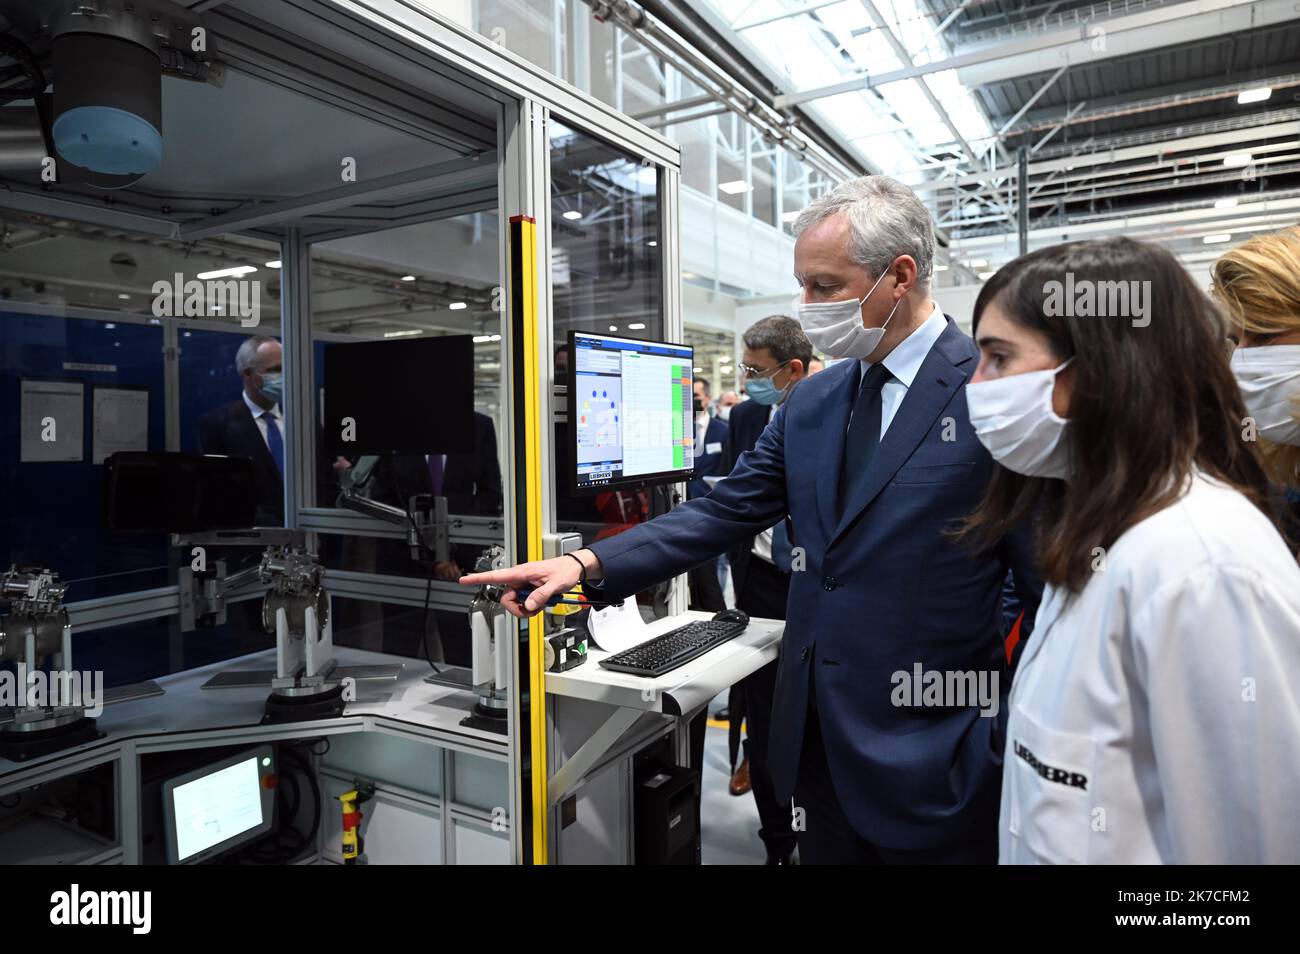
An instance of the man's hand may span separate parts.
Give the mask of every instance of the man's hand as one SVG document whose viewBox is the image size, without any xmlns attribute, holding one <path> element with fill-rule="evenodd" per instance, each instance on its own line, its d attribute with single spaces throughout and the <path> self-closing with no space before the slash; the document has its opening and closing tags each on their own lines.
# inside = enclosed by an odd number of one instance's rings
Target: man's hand
<svg viewBox="0 0 1300 954">
<path fill-rule="evenodd" d="M 578 560 L 586 567 L 589 578 L 599 578 L 601 574 L 600 561 L 590 550 L 583 549 L 575 552 L 572 556 L 566 554 L 552 559 L 522 564 L 506 569 L 464 575 L 458 581 L 463 585 L 491 584 L 506 587 L 500 604 L 513 615 L 522 618 L 534 615 L 545 607 L 551 596 L 569 591 L 581 579 L 582 573 Z M 530 585 L 534 590 L 522 605 L 516 598 L 516 588 Z"/>
</svg>

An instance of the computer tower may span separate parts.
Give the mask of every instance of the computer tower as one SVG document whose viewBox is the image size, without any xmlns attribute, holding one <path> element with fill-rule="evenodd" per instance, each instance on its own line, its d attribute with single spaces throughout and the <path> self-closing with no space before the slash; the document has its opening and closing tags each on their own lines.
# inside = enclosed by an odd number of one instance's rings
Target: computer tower
<svg viewBox="0 0 1300 954">
<path fill-rule="evenodd" d="M 638 766 L 635 776 L 634 808 L 635 826 L 635 863 L 639 865 L 695 865 L 700 863 L 701 847 L 696 805 L 700 789 L 700 770 L 677 767 L 655 760 Z"/>
</svg>

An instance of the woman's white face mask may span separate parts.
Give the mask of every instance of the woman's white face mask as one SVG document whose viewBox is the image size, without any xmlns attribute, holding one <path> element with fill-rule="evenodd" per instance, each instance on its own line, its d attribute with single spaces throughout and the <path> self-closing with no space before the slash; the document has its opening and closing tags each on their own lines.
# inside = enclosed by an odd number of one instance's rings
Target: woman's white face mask
<svg viewBox="0 0 1300 954">
<path fill-rule="evenodd" d="M 1069 421 L 1053 412 L 1052 401 L 1056 377 L 1074 358 L 1055 368 L 1018 374 L 966 385 L 966 395 L 970 420 L 978 438 L 995 460 L 1010 470 L 1031 477 L 1069 479 L 1074 469 L 1067 435 Z"/>
<path fill-rule="evenodd" d="M 1273 345 L 1237 348 L 1232 354 L 1231 363 L 1249 414 L 1254 420 L 1258 435 L 1274 443 L 1300 446 L 1300 345 Z"/>
</svg>

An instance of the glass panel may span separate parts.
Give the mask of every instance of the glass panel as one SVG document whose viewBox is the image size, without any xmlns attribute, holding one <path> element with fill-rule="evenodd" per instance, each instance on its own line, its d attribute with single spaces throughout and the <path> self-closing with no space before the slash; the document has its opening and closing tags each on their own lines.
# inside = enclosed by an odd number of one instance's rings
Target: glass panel
<svg viewBox="0 0 1300 954">
<path fill-rule="evenodd" d="M 782 224 L 787 233 L 792 234 L 792 226 L 800 211 L 814 199 L 823 194 L 830 186 L 829 180 L 824 174 L 807 164 L 791 153 L 785 152 L 783 159 L 783 205 Z"/>
<path fill-rule="evenodd" d="M 468 611 L 419 606 L 334 596 L 332 602 L 334 617 L 334 640 L 339 645 L 426 661 L 436 668 L 445 666 L 470 667 L 472 662 Z M 347 537 L 343 544 L 354 552 L 374 543 L 390 542 L 358 537 Z"/>
<path fill-rule="evenodd" d="M 69 584 L 67 600 L 83 600 L 167 584 L 167 546 L 163 535 L 116 534 L 105 529 L 101 516 L 102 457 L 108 437 L 140 451 L 165 449 L 165 408 L 162 328 L 137 314 L 83 311 L 76 303 L 88 299 L 93 288 L 57 287 L 56 278 L 76 272 L 74 260 L 59 261 L 61 253 L 73 254 L 74 242 L 59 238 L 0 258 L 0 279 L 9 298 L 0 309 L 0 423 L 5 449 L 0 458 L 0 491 L 5 501 L 6 520 L 0 521 L 0 571 L 16 566 L 48 568 Z M 106 416 L 120 406 L 120 428 L 108 429 Z M 47 277 L 34 283 L 21 277 L 29 270 Z"/>
<path fill-rule="evenodd" d="M 500 412 L 502 327 L 498 228 L 496 212 L 469 214 L 312 245 L 312 330 L 316 355 L 315 377 L 318 394 L 326 387 L 323 362 L 328 344 L 364 341 L 389 341 L 398 349 L 403 341 L 456 336 L 471 338 L 473 357 L 473 409 L 484 446 L 477 451 L 483 459 L 468 473 L 459 475 L 458 462 L 447 462 L 458 471 L 455 478 L 449 476 L 448 497 L 453 513 L 500 515 L 502 505 L 497 444 Z M 450 369 L 429 368 L 431 379 L 410 382 L 410 407 L 436 411 L 438 374 Z M 320 500 L 320 506 L 332 506 L 333 498 Z"/>
<path fill-rule="evenodd" d="M 681 145 L 681 186 L 696 190 L 712 200 L 714 196 L 711 184 L 711 173 L 713 168 L 712 143 L 716 133 L 716 119 L 710 117 L 670 126 L 665 131 Z"/>
<path fill-rule="evenodd" d="M 665 103 L 665 86 L 664 65 L 647 48 L 625 33 L 619 32 L 622 39 L 623 102 L 622 111 L 632 116 Z"/>
<path fill-rule="evenodd" d="M 739 394 L 739 374 L 734 356 L 738 345 L 734 334 L 711 329 L 694 327 L 686 325 L 686 343 L 694 347 L 695 359 L 695 381 L 703 379 L 707 382 L 711 401 L 715 404 L 724 393 L 730 391 Z"/>
<path fill-rule="evenodd" d="M 752 187 L 745 169 L 745 138 L 748 134 L 749 127 L 734 114 L 728 113 L 718 117 L 716 139 L 717 147 L 716 171 L 718 192 L 716 197 L 724 204 L 739 211 L 744 211 L 746 206 L 746 193 Z"/>
<path fill-rule="evenodd" d="M 552 272 L 556 383 L 567 384 L 568 365 L 567 340 L 569 330 L 591 331 L 652 340 L 663 340 L 660 207 L 657 170 L 588 135 L 570 128 L 552 118 L 550 129 L 552 184 Z M 555 424 L 555 475 L 557 528 L 563 532 L 579 532 L 587 544 L 649 519 L 663 507 L 661 494 L 644 491 L 610 491 L 592 496 L 571 495 L 570 433 L 567 421 Z"/>
<path fill-rule="evenodd" d="M 552 187 L 552 268 L 554 332 L 557 345 L 567 340 L 569 330 L 586 330 L 649 339 L 662 338 L 661 222 L 656 169 L 582 132 L 572 130 L 552 117 L 550 128 Z"/>
<path fill-rule="evenodd" d="M 551 0 L 474 0 L 474 29 L 485 37 L 550 72 L 556 72 L 555 54 L 556 4 Z"/>
<path fill-rule="evenodd" d="M 174 226 L 225 213 L 244 214 L 294 196 L 328 194 L 351 182 L 363 193 L 386 176 L 440 163 L 496 145 L 496 102 L 449 81 L 442 90 L 455 104 L 421 95 L 420 115 L 404 115 L 402 102 L 363 107 L 275 84 L 276 65 L 268 61 L 266 78 L 226 66 L 223 85 L 165 79 L 162 125 L 167 137 L 161 166 L 111 193 L 88 184 L 61 160 L 56 204 L 43 216 L 0 207 L 4 238 L 0 266 L 0 413 L 6 422 L 0 464 L 0 491 L 7 501 L 0 525 L 0 572 L 12 564 L 46 566 L 60 574 L 72 603 L 175 584 L 190 551 L 170 549 L 165 535 L 109 533 L 102 514 L 103 455 L 113 450 L 200 451 L 253 457 L 258 477 L 259 524 L 282 522 L 284 478 L 270 423 L 255 417 L 245 398 L 273 395 L 280 334 L 279 246 L 274 225 L 260 220 L 248 226 L 261 240 L 241 235 L 174 239 Z M 123 684 L 274 645 L 260 628 L 260 599 L 228 604 L 228 625 L 181 635 L 176 616 L 72 635 L 75 660 L 104 669 L 109 684 Z M 456 287 L 451 277 L 405 284 L 373 269 L 382 249 L 368 261 L 328 261 L 319 276 L 329 331 L 318 336 L 317 364 L 330 335 L 352 341 L 422 324 L 427 297 Z M 389 190 L 356 209 L 323 208 L 297 221 L 306 235 L 333 237 L 395 219 L 412 223 L 435 212 L 407 204 L 410 195 Z M 445 329 L 479 333 L 470 316 L 488 314 L 487 336 L 500 332 L 491 291 L 500 283 L 494 213 L 472 262 L 490 272 Z M 470 399 L 491 425 L 497 413 L 499 339 L 482 352 L 480 388 Z M 435 368 L 397 413 L 436 415 L 442 398 Z M 3 176 L 34 205 L 42 201 L 38 171 L 11 167 Z M 308 505 L 338 493 L 332 460 L 307 462 L 320 483 Z M 452 244 L 426 249 L 414 226 L 391 233 L 412 252 L 440 262 Z M 224 557 L 231 572 L 258 559 L 257 548 L 207 550 L 208 565 Z M 295 414 L 318 425 L 317 408 L 284 406 L 275 421 L 281 442 Z M 135 234 L 135 216 L 157 218 L 160 227 Z M 94 223 L 78 222 L 68 208 L 84 202 Z M 499 509 L 500 499 L 486 505 L 471 480 L 471 506 Z M 484 208 L 479 185 L 465 207 Z M 415 316 L 404 324 L 393 305 Z M 339 239 L 340 259 L 354 251 Z"/>
<path fill-rule="evenodd" d="M 274 375 L 283 373 L 283 355 L 280 340 L 280 246 L 267 242 L 225 238 L 203 243 L 188 260 L 185 274 L 205 274 L 239 267 L 245 274 L 225 279 L 259 301 L 256 324 L 245 328 L 241 320 L 218 320 L 224 306 L 214 302 L 212 319 L 177 319 L 180 394 L 179 409 L 180 451 L 246 457 L 253 461 L 257 499 L 256 526 L 284 526 L 283 448 L 290 414 L 296 413 L 277 391 Z"/>
<path fill-rule="evenodd" d="M 594 97 L 611 106 L 617 106 L 616 97 L 616 83 L 614 73 L 614 42 L 618 32 L 611 22 L 601 23 L 591 20 L 589 24 L 589 48 L 586 52 L 590 79 L 590 92 Z"/>
<path fill-rule="evenodd" d="M 107 530 L 103 509 L 103 460 L 115 451 L 166 451 L 168 417 L 177 413 L 181 432 L 192 435 L 181 448 L 197 451 L 197 421 L 209 407 L 203 389 L 185 393 L 185 381 L 213 381 L 224 402 L 239 391 L 230 349 L 216 368 L 206 364 L 193 336 L 207 335 L 237 344 L 247 332 L 241 320 L 275 332 L 279 314 L 273 291 L 249 275 L 200 281 L 197 275 L 265 259 L 277 246 L 220 239 L 182 242 L 77 222 L 2 210 L 12 248 L 0 260 L 1 414 L 5 422 L 5 453 L 0 454 L 0 490 L 8 504 L 0 529 L 0 564 L 49 568 L 68 585 L 65 602 L 73 603 L 177 584 L 177 568 L 189 562 L 188 552 L 172 549 L 164 533 L 124 533 Z M 245 612 L 246 604 L 231 605 L 228 624 L 198 633 L 181 634 L 176 616 L 111 629 L 73 632 L 73 665 L 103 670 L 108 685 L 126 684 L 266 647 L 270 642 Z M 192 374 L 182 379 L 179 410 L 166 378 L 166 344 L 174 331 Z M 199 318 L 175 319 L 178 293 L 183 307 Z M 213 550 L 212 561 L 230 556 Z"/>
<path fill-rule="evenodd" d="M 433 581 L 435 607 L 468 603 L 473 592 L 450 583 L 472 567 L 489 543 L 468 541 L 463 533 L 466 520 L 489 527 L 504 540 L 500 413 L 502 328 L 498 219 L 495 212 L 476 212 L 312 245 L 312 327 L 318 416 L 323 414 L 328 388 L 326 350 L 360 342 L 383 342 L 383 353 L 394 352 L 391 359 L 376 358 L 371 373 L 379 387 L 391 362 L 404 361 L 403 353 L 441 340 L 453 347 L 467 340 L 466 367 L 453 366 L 459 355 L 442 351 L 426 374 L 402 381 L 401 398 L 391 410 L 399 431 L 415 415 L 438 415 L 462 400 L 471 409 L 471 444 L 464 448 L 397 448 L 383 454 L 358 495 L 388 507 L 393 530 L 406 530 L 405 513 L 414 495 L 444 495 L 453 520 L 448 560 L 414 559 L 405 540 L 349 535 L 323 535 L 320 553 L 328 568 Z M 346 600 L 340 606 L 338 636 L 341 643 L 421 658 L 425 628 L 422 608 Z M 319 418 L 322 456 L 329 459 L 329 476 L 318 491 L 319 506 L 338 507 L 342 472 L 361 462 L 361 454 L 330 458 L 325 431 L 347 425 Z M 430 611 L 431 644 L 442 631 L 456 664 L 469 665 L 468 636 L 463 613 Z M 470 394 L 450 392 L 454 381 L 472 389 Z"/>
<path fill-rule="evenodd" d="M 765 143 L 761 134 L 751 129 L 751 151 L 752 213 L 755 218 L 770 225 L 776 226 L 777 178 L 777 151 L 779 147 Z"/>
<path fill-rule="evenodd" d="M 199 451 L 198 422 L 212 407 L 228 404 L 241 388 L 234 369 L 234 350 L 250 330 L 278 330 L 278 291 L 265 282 L 264 262 L 279 254 L 275 245 L 223 238 L 186 242 L 140 236 L 69 220 L 1 210 L 11 245 L 0 261 L 0 404 L 5 452 L 0 455 L 0 492 L 8 503 L 0 527 L 0 564 L 49 568 L 68 585 L 65 601 L 72 603 L 176 584 L 178 567 L 189 561 L 188 552 L 171 548 L 164 533 L 123 533 L 107 530 L 103 510 L 103 459 L 117 450 L 166 451 L 169 408 L 165 344 L 174 329 L 182 367 L 178 413 L 182 450 Z M 124 685 L 267 648 L 272 644 L 256 622 L 258 601 L 230 604 L 227 625 L 182 634 L 176 615 L 103 629 L 73 631 L 73 667 L 103 672 L 107 687 Z M 263 271 L 207 281 L 196 276 L 239 265 Z M 175 319 L 177 292 L 198 318 Z M 246 555 L 209 552 L 209 560 L 228 558 L 231 572 Z M 241 319 L 259 326 L 241 329 Z"/>
</svg>

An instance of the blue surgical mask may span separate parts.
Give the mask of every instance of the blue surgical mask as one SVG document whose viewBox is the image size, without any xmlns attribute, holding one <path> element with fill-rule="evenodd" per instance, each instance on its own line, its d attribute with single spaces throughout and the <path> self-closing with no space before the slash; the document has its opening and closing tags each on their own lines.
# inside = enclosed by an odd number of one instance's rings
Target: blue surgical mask
<svg viewBox="0 0 1300 954">
<path fill-rule="evenodd" d="M 789 388 L 781 389 L 776 388 L 772 377 L 750 379 L 745 382 L 746 393 L 759 404 L 768 406 L 781 403 L 787 395 Z"/>
<path fill-rule="evenodd" d="M 277 404 L 282 403 L 283 391 L 283 374 L 278 372 L 276 373 L 267 373 L 262 375 L 261 393 L 268 399 Z"/>
</svg>

